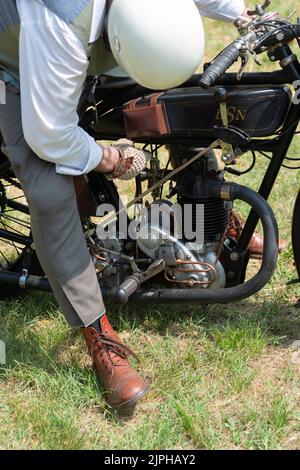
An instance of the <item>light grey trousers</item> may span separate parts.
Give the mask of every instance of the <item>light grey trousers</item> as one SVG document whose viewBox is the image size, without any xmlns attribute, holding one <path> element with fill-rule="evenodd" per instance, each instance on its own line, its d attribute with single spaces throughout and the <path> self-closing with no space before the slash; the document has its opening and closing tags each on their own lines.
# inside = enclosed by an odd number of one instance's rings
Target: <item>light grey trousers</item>
<svg viewBox="0 0 300 470">
<path fill-rule="evenodd" d="M 69 324 L 74 327 L 88 326 L 105 313 L 105 309 L 95 270 L 92 263 L 85 241 L 78 211 L 72 176 L 57 175 L 55 165 L 39 158 L 28 146 L 24 138 L 22 128 L 20 96 L 7 90 L 6 97 L 6 105 L 0 104 L 0 130 L 3 140 L 2 152 L 10 159 L 12 167 L 22 186 L 30 209 L 33 239 L 39 260 L 48 278 L 56 298 Z"/>
</svg>

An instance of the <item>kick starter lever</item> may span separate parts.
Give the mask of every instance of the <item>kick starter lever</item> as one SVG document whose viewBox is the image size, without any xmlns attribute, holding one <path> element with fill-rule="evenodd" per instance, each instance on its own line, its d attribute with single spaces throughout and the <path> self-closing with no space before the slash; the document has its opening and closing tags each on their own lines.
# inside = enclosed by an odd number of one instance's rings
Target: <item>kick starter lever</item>
<svg viewBox="0 0 300 470">
<path fill-rule="evenodd" d="M 109 296 L 112 300 L 114 302 L 120 305 L 123 305 L 127 303 L 130 296 L 135 293 L 141 284 L 163 271 L 165 267 L 165 261 L 162 259 L 160 259 L 151 264 L 146 271 L 142 272 L 141 271 L 135 272 L 131 275 L 118 287 L 112 289 Z"/>
</svg>

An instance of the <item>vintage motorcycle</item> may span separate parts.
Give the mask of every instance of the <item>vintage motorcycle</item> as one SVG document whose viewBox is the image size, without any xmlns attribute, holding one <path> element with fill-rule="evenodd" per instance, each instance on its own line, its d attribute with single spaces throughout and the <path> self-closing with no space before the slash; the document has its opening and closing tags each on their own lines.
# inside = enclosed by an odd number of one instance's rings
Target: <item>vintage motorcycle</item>
<svg viewBox="0 0 300 470">
<path fill-rule="evenodd" d="M 278 231 L 275 217 L 267 201 L 282 165 L 297 167 L 289 160 L 300 161 L 286 156 L 298 127 L 300 116 L 300 95 L 297 91 L 300 86 L 300 63 L 291 48 L 292 41 L 300 43 L 300 23 L 293 24 L 275 12 L 265 12 L 270 3 L 266 1 L 264 5 L 257 5 L 250 23 L 239 27 L 239 37 L 206 66 L 203 75 L 195 75 L 180 87 L 160 93 L 145 89 L 129 79 L 107 76 L 89 77 L 79 107 L 80 124 L 94 139 L 113 141 L 128 137 L 151 153 L 151 158 L 146 169 L 135 179 L 135 192 L 130 203 L 122 205 L 120 193 L 116 184 L 95 171 L 75 181 L 83 229 L 104 297 L 122 305 L 129 301 L 141 304 L 193 303 L 198 304 L 226 303 L 249 297 L 264 287 L 271 277 L 276 266 L 278 251 Z M 20 185 L 12 171 L 8 160 L 1 154 L 0 169 L 0 298 L 17 295 L 25 289 L 51 290 L 37 259 L 31 234 L 29 211 Z M 143 213 L 150 214 L 153 207 L 159 207 L 162 211 L 171 206 L 171 199 L 180 207 L 182 219 L 188 206 L 191 226 L 195 226 L 198 206 L 203 207 L 204 225 L 202 241 L 176 236 L 174 223 L 168 231 L 163 217 L 153 220 L 149 217 L 140 217 L 136 237 L 119 236 L 118 228 L 121 215 L 129 226 L 132 221 L 130 210 L 134 207 L 134 216 Z M 242 174 L 253 169 L 258 152 L 269 158 L 269 164 L 258 192 L 246 187 L 225 181 L 223 172 L 217 164 L 214 149 L 219 149 L 227 173 Z M 263 227 L 265 241 L 261 266 L 253 278 L 245 280 L 249 258 L 248 245 L 260 219 Z M 252 206 L 249 216 L 238 242 L 226 236 L 228 221 L 233 202 L 238 199 Z M 271 61 L 280 63 L 281 69 L 270 73 L 244 73 L 244 68 L 250 56 L 256 57 L 265 52 Z M 294 207 L 292 239 L 296 267 L 300 276 L 300 191 Z M 112 219 L 117 223 L 117 231 L 114 237 L 99 237 L 98 227 L 108 226 Z M 160 155 L 162 146 L 177 150 L 176 157 L 163 164 Z M 236 162 L 251 154 L 252 158 L 248 169 L 240 172 L 235 168 Z M 116 211 L 97 219 L 97 208 L 109 203 Z M 238 74 L 225 72 L 240 58 L 242 63 Z"/>
</svg>

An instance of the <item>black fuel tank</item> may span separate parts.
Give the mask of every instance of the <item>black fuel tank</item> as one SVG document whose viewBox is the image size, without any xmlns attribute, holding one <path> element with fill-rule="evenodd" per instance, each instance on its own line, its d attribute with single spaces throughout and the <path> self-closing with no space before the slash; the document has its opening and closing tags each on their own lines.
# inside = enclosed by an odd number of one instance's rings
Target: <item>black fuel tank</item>
<svg viewBox="0 0 300 470">
<path fill-rule="evenodd" d="M 292 100 L 292 92 L 286 85 L 269 86 L 244 86 L 222 87 L 226 92 L 226 100 L 229 123 L 247 132 L 250 136 L 255 138 L 271 136 L 283 125 Z M 164 101 L 171 131 L 171 135 L 175 137 L 187 137 L 198 138 L 209 137 L 213 135 L 213 126 L 222 124 L 219 103 L 216 96 L 217 87 L 206 90 L 196 87 L 180 88 L 170 90 L 164 93 L 159 97 L 158 102 Z M 95 129 L 97 133 L 105 135 L 106 139 L 125 135 L 125 131 L 122 108 L 117 108 L 101 118 Z M 137 101 L 137 106 L 143 106 L 149 101 L 148 96 Z"/>
</svg>

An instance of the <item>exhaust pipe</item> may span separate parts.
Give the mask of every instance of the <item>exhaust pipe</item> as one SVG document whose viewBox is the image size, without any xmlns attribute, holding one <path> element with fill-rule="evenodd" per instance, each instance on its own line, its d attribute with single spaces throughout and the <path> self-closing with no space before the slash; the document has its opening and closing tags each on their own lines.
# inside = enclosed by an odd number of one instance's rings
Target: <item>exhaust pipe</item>
<svg viewBox="0 0 300 470">
<path fill-rule="evenodd" d="M 276 219 L 272 209 L 264 198 L 251 189 L 234 183 L 226 183 L 222 185 L 216 184 L 206 188 L 210 196 L 232 201 L 238 199 L 243 201 L 250 205 L 258 214 L 262 222 L 265 241 L 263 251 L 262 265 L 258 273 L 251 279 L 240 285 L 231 288 L 213 289 L 171 289 L 151 290 L 145 291 L 139 290 L 132 296 L 130 300 L 135 303 L 142 304 L 180 304 L 184 303 L 199 304 L 225 304 L 240 300 L 251 296 L 258 292 L 268 283 L 272 276 L 277 265 L 278 251 L 278 228 Z"/>
<path fill-rule="evenodd" d="M 18 273 L 7 271 L 0 271 L 0 284 L 8 286 L 18 287 L 24 290 L 36 290 L 44 292 L 52 292 L 52 289 L 48 279 L 47 278 L 30 275 L 23 273 Z M 102 294 L 105 299 L 110 298 L 111 294 L 111 289 L 106 288 L 102 290 Z"/>
<path fill-rule="evenodd" d="M 21 289 L 26 289 L 37 290 L 47 292 L 51 292 L 52 290 L 49 281 L 45 278 L 39 277 L 37 276 L 27 275 L 23 273 L 16 273 L 8 271 L 0 271 L 0 284 L 17 287 Z"/>
<path fill-rule="evenodd" d="M 234 183 L 226 183 L 222 185 L 217 184 L 210 184 L 206 191 L 209 196 L 233 201 L 238 199 L 243 201 L 250 205 L 257 213 L 261 220 L 263 227 L 264 239 L 268 242 L 264 243 L 262 263 L 259 272 L 251 279 L 240 285 L 231 288 L 213 289 L 173 289 L 137 290 L 129 299 L 130 302 L 141 304 L 179 304 L 183 303 L 200 304 L 225 304 L 243 299 L 251 296 L 258 292 L 268 283 L 272 276 L 277 265 L 278 251 L 278 228 L 276 219 L 271 208 L 265 199 L 257 193 L 251 189 Z M 49 281 L 45 278 L 28 275 L 24 273 L 16 273 L 5 271 L 0 272 L 0 283 L 6 285 L 17 286 L 23 289 L 28 289 L 48 292 L 52 291 Z M 120 304 L 126 303 L 128 299 L 128 295 L 122 296 L 122 300 L 116 295 L 115 289 L 102 289 L 103 298 L 110 299 Z"/>
</svg>

